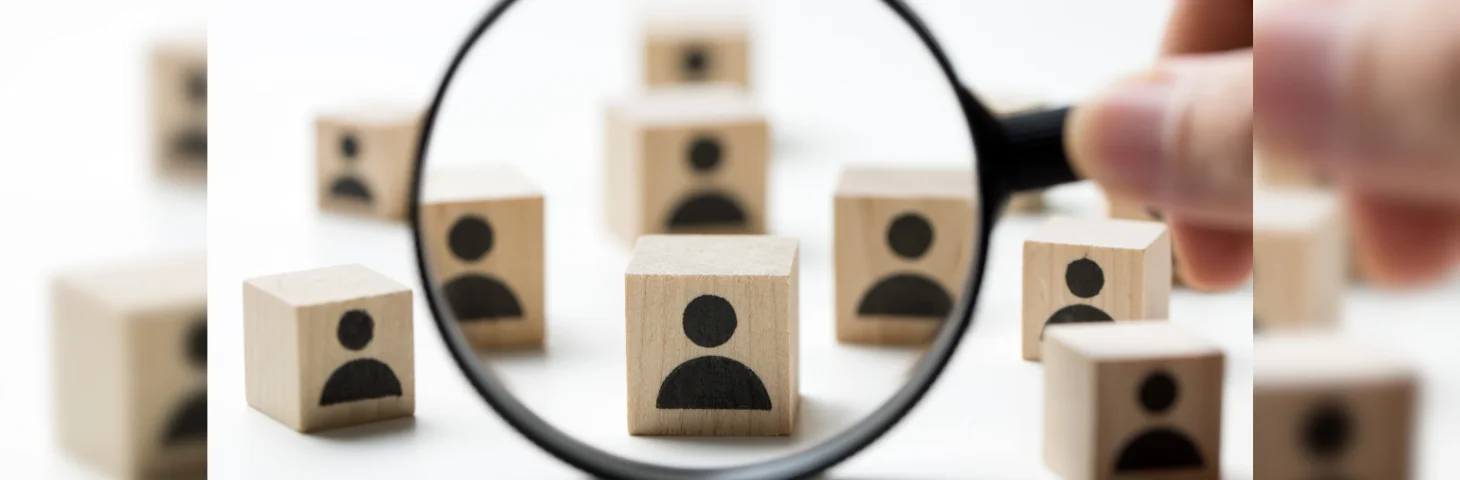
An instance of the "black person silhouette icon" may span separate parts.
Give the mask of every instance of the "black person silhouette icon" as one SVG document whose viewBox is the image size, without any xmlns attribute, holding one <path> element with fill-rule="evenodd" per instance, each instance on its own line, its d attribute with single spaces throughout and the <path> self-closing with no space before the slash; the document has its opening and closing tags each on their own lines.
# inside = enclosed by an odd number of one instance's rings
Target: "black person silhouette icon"
<svg viewBox="0 0 1460 480">
<path fill-rule="evenodd" d="M 1326 399 L 1312 406 L 1301 419 L 1300 439 L 1303 451 L 1313 460 L 1312 464 L 1316 466 L 1321 472 L 1306 478 L 1314 480 L 1346 480 L 1351 478 L 1334 471 L 1341 469 L 1337 464 L 1346 453 L 1353 441 L 1354 420 L 1348 408 L 1337 399 Z"/>
<path fill-rule="evenodd" d="M 857 309 L 859 317 L 885 315 L 934 320 L 941 320 L 948 315 L 952 307 L 952 297 L 942 286 L 928 276 L 917 273 L 896 273 L 881 279 L 863 295 Z M 930 222 L 922 215 L 909 212 L 901 215 L 890 222 L 886 236 L 887 245 L 898 257 L 906 261 L 917 261 L 928 251 L 934 242 L 934 231 Z"/>
<path fill-rule="evenodd" d="M 402 389 L 399 381 L 392 369 L 382 362 L 371 358 L 360 358 L 346 363 L 331 374 L 326 382 L 321 395 L 319 405 L 326 406 L 349 402 L 402 395 Z M 341 346 L 353 351 L 361 351 L 373 340 L 374 320 L 365 310 L 351 310 L 344 313 L 339 320 L 336 336 Z"/>
<path fill-rule="evenodd" d="M 462 322 L 519 319 L 523 316 L 522 309 L 516 296 L 504 282 L 491 276 L 477 273 L 464 273 L 447 282 L 444 287 L 445 295 L 458 320 Z M 457 219 L 450 230 L 447 239 L 448 246 L 454 257 L 463 262 L 474 262 L 482 260 L 491 252 L 495 240 L 493 228 L 483 216 L 465 215 Z"/>
<path fill-rule="evenodd" d="M 351 173 L 347 172 L 338 177 L 331 185 L 330 190 L 332 197 L 343 200 L 358 202 L 368 205 L 372 203 L 373 199 L 372 193 L 362 180 Z M 347 132 L 341 135 L 338 141 L 339 156 L 344 160 L 347 167 L 354 167 L 362 154 L 362 146 L 356 134 Z"/>
<path fill-rule="evenodd" d="M 1116 474 L 1157 470 L 1175 470 L 1202 469 L 1204 462 L 1193 440 L 1177 429 L 1168 427 L 1157 427 L 1145 430 L 1131 440 L 1121 449 L 1116 462 Z M 1149 415 L 1160 416 L 1168 413 L 1180 399 L 1180 384 L 1170 372 L 1158 370 L 1147 374 L 1138 389 L 1137 396 L 1142 412 Z"/>
<path fill-rule="evenodd" d="M 178 130 L 172 138 L 172 150 L 177 157 L 189 161 L 206 162 L 207 154 L 207 138 L 206 125 L 200 124 L 191 124 Z M 206 118 L 207 100 L 207 80 L 205 71 L 194 70 L 187 73 L 183 86 L 183 93 L 189 108 Z"/>
<path fill-rule="evenodd" d="M 686 46 L 683 51 L 681 57 L 681 70 L 683 78 L 688 81 L 702 81 L 708 78 L 711 67 L 711 57 L 710 50 L 705 44 L 695 43 Z"/>
<path fill-rule="evenodd" d="M 702 190 L 691 194 L 680 201 L 672 211 L 667 226 L 669 231 L 714 228 L 743 228 L 748 220 L 743 209 L 728 193 L 717 190 Z M 708 178 L 715 174 L 723 165 L 727 147 L 720 137 L 712 134 L 703 133 L 694 136 L 684 154 L 684 159 L 688 164 L 693 175 L 700 178 Z"/>
<path fill-rule="evenodd" d="M 710 355 L 690 359 L 671 371 L 660 386 L 655 408 L 662 409 L 768 410 L 772 409 L 771 401 L 763 382 L 750 368 L 735 360 L 721 356 Z M 738 323 L 733 306 L 724 298 L 713 295 L 701 295 L 693 300 L 685 307 L 683 315 L 683 331 L 690 340 L 701 347 L 710 348 L 721 346 L 732 338 Z"/>
<path fill-rule="evenodd" d="M 206 440 L 207 432 L 207 406 L 206 389 L 202 389 L 188 395 L 170 417 L 165 428 L 161 443 L 165 446 L 169 446 L 198 441 Z M 206 316 L 194 321 L 184 340 L 184 355 L 188 364 L 198 370 L 206 371 Z"/>
<path fill-rule="evenodd" d="M 1064 280 L 1065 285 L 1071 293 L 1078 297 L 1088 299 L 1099 295 L 1105 286 L 1104 270 L 1094 261 L 1088 258 L 1082 258 L 1071 262 L 1066 266 Z M 1077 303 L 1062 308 L 1053 313 L 1045 323 L 1045 330 L 1049 325 L 1071 323 L 1109 322 L 1114 320 L 1109 314 L 1097 307 L 1081 303 Z"/>
</svg>

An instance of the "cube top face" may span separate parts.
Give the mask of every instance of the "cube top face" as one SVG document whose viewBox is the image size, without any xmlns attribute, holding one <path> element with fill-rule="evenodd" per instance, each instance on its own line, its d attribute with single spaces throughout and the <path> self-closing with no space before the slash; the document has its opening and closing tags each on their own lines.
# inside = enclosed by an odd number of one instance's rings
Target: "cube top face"
<svg viewBox="0 0 1460 480">
<path fill-rule="evenodd" d="M 798 313 L 795 239 L 749 236 L 645 236 L 638 242 L 626 278 L 626 304 L 630 434 L 713 435 L 785 435 L 791 432 L 799 399 L 797 384 Z"/>
<path fill-rule="evenodd" d="M 362 266 L 353 264 L 280 274 L 252 279 L 247 283 L 293 307 L 309 307 L 349 301 L 365 297 L 411 292 L 409 288 L 387 277 Z"/>
<path fill-rule="evenodd" d="M 188 254 L 138 260 L 87 271 L 78 271 L 60 276 L 57 280 L 87 294 L 100 299 L 105 303 L 118 309 L 124 314 L 133 314 L 182 309 L 201 311 L 205 308 L 207 292 L 206 280 L 207 276 L 206 254 L 199 252 Z"/>
<path fill-rule="evenodd" d="M 837 197 L 866 197 L 896 199 L 946 199 L 968 201 L 974 200 L 976 190 L 974 177 L 970 169 L 904 169 L 865 167 L 851 167 L 843 170 L 836 191 Z"/>
<path fill-rule="evenodd" d="M 1418 373 L 1401 359 L 1333 335 L 1314 333 L 1282 333 L 1262 336 L 1254 340 L 1254 467 L 1259 476 L 1278 478 L 1315 478 L 1321 474 L 1338 475 L 1344 478 L 1410 478 L 1410 460 L 1418 393 Z"/>
<path fill-rule="evenodd" d="M 1187 332 L 1183 329 L 1164 321 L 1135 321 L 1107 324 L 1078 324 L 1053 326 L 1046 330 L 1045 339 L 1056 341 L 1084 357 L 1101 361 L 1141 361 L 1183 357 L 1220 356 L 1222 352 L 1217 345 Z"/>
<path fill-rule="evenodd" d="M 765 113 L 754 98 L 726 83 L 709 83 L 701 85 L 668 87 L 655 89 L 614 105 L 610 108 L 624 119 L 641 128 L 654 128 L 659 127 L 682 128 L 707 127 L 729 124 L 752 123 L 765 123 Z"/>
<path fill-rule="evenodd" d="M 1303 235 L 1321 230 L 1341 220 L 1341 205 L 1336 195 L 1314 190 L 1292 189 L 1281 190 L 1259 190 L 1254 192 L 1253 227 L 1255 235 L 1276 236 Z"/>
<path fill-rule="evenodd" d="M 427 171 L 422 190 L 423 203 L 471 202 L 493 200 L 529 198 L 542 198 L 542 192 L 539 186 L 514 166 L 507 164 L 490 165 L 448 166 L 434 167 Z"/>
<path fill-rule="evenodd" d="M 765 236 L 712 235 L 647 235 L 639 238 L 626 273 L 631 276 L 787 276 L 793 272 L 797 254 L 797 241 L 792 238 Z"/>
<path fill-rule="evenodd" d="M 1055 217 L 1046 222 L 1042 227 L 1027 239 L 1028 242 L 1083 246 L 1118 250 L 1139 251 L 1152 247 L 1166 236 L 1166 228 L 1162 225 L 1150 222 L 1122 220 L 1061 217 Z"/>
</svg>

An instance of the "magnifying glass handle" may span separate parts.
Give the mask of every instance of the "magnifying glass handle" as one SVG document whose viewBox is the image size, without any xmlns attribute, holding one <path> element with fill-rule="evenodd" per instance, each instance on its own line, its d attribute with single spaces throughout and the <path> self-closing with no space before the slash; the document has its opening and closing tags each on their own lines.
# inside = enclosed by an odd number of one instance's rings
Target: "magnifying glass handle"
<svg viewBox="0 0 1460 480">
<path fill-rule="evenodd" d="M 1038 111 L 1012 115 L 999 120 L 1006 136 L 1003 163 L 1008 166 L 1008 182 L 1014 192 L 1045 188 L 1080 180 L 1071 167 L 1065 148 L 1063 132 L 1070 107 Z"/>
</svg>

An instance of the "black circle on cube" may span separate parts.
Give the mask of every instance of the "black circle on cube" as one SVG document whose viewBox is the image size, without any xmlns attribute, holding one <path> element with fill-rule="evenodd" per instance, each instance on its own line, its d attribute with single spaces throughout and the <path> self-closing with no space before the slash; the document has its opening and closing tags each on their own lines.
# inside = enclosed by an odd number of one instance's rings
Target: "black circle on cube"
<svg viewBox="0 0 1460 480">
<path fill-rule="evenodd" d="M 1353 431 L 1353 423 L 1347 409 L 1335 402 L 1329 402 L 1315 407 L 1305 416 L 1301 430 L 1301 444 L 1315 457 L 1328 458 L 1338 455 L 1350 444 Z"/>
<path fill-rule="evenodd" d="M 904 213 L 893 220 L 890 224 L 886 234 L 889 247 L 898 255 L 907 259 L 916 259 L 925 254 L 932 244 L 934 237 L 934 231 L 927 219 L 916 213 Z"/>
<path fill-rule="evenodd" d="M 372 341 L 374 324 L 373 319 L 368 313 L 362 310 L 349 310 L 341 316 L 337 330 L 337 337 L 341 345 L 348 349 L 357 351 L 363 349 Z"/>
<path fill-rule="evenodd" d="M 360 148 L 358 138 L 352 133 L 347 133 L 341 136 L 340 143 L 340 152 L 343 158 L 347 160 L 353 160 L 358 158 Z"/>
<path fill-rule="evenodd" d="M 196 366 L 206 366 L 207 352 L 206 317 L 202 317 L 194 321 L 187 334 L 186 343 L 186 356 L 189 362 Z"/>
<path fill-rule="evenodd" d="M 473 215 L 467 215 L 458 219 L 453 225 L 448 235 L 448 244 L 451 251 L 458 259 L 465 261 L 475 261 L 480 259 L 490 252 L 494 244 L 494 231 L 485 218 Z"/>
<path fill-rule="evenodd" d="M 1165 413 L 1174 405 L 1179 395 L 1179 386 L 1174 376 L 1167 371 L 1157 371 L 1148 374 L 1141 384 L 1139 391 L 1139 399 L 1142 406 L 1147 412 L 1156 414 Z"/>
<path fill-rule="evenodd" d="M 686 47 L 683 51 L 681 59 L 681 67 L 685 77 L 692 80 L 698 80 L 706 77 L 709 69 L 709 52 L 707 47 L 703 45 L 695 44 Z"/>
<path fill-rule="evenodd" d="M 206 104 L 207 92 L 207 78 L 205 73 L 199 72 L 193 72 L 188 75 L 186 82 L 186 93 L 190 101 L 196 104 L 202 105 Z"/>
<path fill-rule="evenodd" d="M 737 319 L 733 306 L 724 298 L 713 295 L 701 295 L 688 303 L 683 312 L 683 328 L 686 335 L 696 345 L 707 348 L 717 347 L 729 341 L 737 327 Z"/>
<path fill-rule="evenodd" d="M 1095 262 L 1087 258 L 1081 258 L 1068 264 L 1066 269 L 1065 280 L 1071 293 L 1082 298 L 1090 298 L 1098 295 L 1103 288 L 1105 281 L 1102 268 Z"/>
<path fill-rule="evenodd" d="M 688 153 L 689 162 L 694 171 L 698 173 L 706 173 L 715 170 L 721 162 L 723 154 L 723 148 L 719 139 L 712 135 L 705 134 L 697 136 L 691 141 Z"/>
</svg>

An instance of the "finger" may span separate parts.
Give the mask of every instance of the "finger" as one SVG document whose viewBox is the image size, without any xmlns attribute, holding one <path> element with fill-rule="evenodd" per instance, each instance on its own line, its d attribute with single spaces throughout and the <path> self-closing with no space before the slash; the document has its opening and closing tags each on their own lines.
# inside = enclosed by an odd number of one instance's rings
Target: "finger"
<svg viewBox="0 0 1460 480">
<path fill-rule="evenodd" d="M 1377 283 L 1398 286 L 1418 285 L 1432 282 L 1443 276 L 1456 262 L 1456 246 L 1460 236 L 1460 213 L 1450 206 L 1436 204 L 1424 205 L 1359 192 L 1350 195 L 1350 221 L 1357 227 L 1353 231 L 1355 246 L 1358 250 L 1360 265 L 1366 279 Z"/>
<path fill-rule="evenodd" d="M 1252 229 L 1213 228 L 1174 219 L 1170 224 L 1174 249 L 1177 257 L 1181 259 L 1182 279 L 1188 286 L 1201 290 L 1212 291 L 1225 290 L 1238 286 L 1247 279 L 1252 267 Z"/>
<path fill-rule="evenodd" d="M 1399 0 L 1383 2 L 1309 1 L 1269 11 L 1257 19 L 1255 30 L 1255 105 L 1259 136 L 1264 145 L 1282 153 L 1273 157 L 1275 161 L 1300 162 L 1324 172 L 1344 183 L 1404 198 L 1460 203 L 1460 143 L 1460 49 L 1460 2 L 1449 0 Z"/>
<path fill-rule="evenodd" d="M 1250 1 L 1230 0 L 1184 0 L 1176 2 L 1167 26 L 1162 46 L 1163 55 L 1215 52 L 1247 48 L 1252 46 L 1253 5 Z"/>
<path fill-rule="evenodd" d="M 1113 196 L 1157 208 L 1189 224 L 1250 230 L 1252 199 L 1252 67 L 1250 51 L 1177 57 L 1163 62 L 1154 68 L 1123 81 L 1074 109 L 1066 133 L 1066 143 L 1076 171 L 1100 184 Z"/>
</svg>

